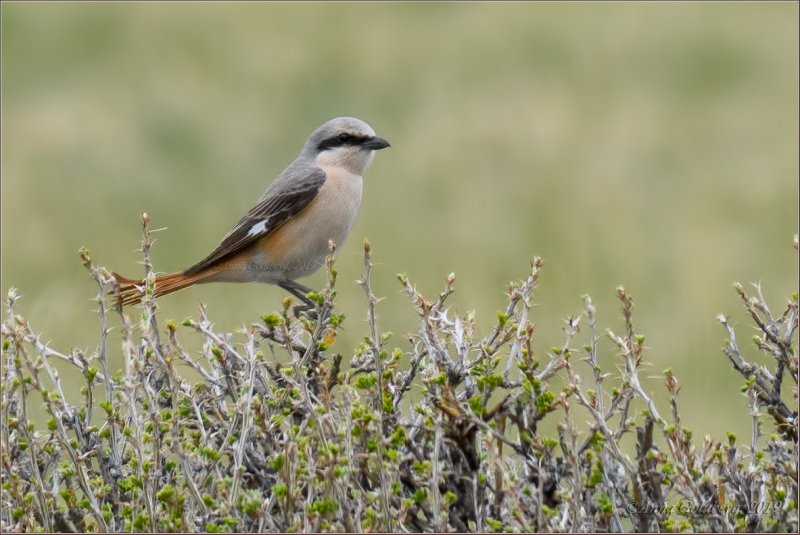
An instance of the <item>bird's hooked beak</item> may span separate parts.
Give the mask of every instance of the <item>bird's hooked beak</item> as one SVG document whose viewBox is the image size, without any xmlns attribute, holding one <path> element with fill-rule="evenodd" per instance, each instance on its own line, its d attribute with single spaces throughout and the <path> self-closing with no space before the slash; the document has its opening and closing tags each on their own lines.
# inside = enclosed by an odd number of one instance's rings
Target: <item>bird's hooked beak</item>
<svg viewBox="0 0 800 535">
<path fill-rule="evenodd" d="M 385 148 L 390 147 L 390 143 L 385 139 L 378 136 L 375 136 L 370 139 L 362 143 L 361 147 L 367 150 L 380 150 Z"/>
</svg>

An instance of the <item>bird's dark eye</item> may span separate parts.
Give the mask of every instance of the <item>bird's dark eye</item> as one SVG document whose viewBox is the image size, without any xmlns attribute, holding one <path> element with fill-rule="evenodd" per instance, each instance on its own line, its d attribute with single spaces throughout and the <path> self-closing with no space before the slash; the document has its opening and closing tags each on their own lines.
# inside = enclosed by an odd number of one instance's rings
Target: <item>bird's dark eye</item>
<svg viewBox="0 0 800 535">
<path fill-rule="evenodd" d="M 343 143 L 347 143 L 351 142 L 353 138 L 354 137 L 347 133 L 342 133 L 338 134 L 338 140 Z"/>
</svg>

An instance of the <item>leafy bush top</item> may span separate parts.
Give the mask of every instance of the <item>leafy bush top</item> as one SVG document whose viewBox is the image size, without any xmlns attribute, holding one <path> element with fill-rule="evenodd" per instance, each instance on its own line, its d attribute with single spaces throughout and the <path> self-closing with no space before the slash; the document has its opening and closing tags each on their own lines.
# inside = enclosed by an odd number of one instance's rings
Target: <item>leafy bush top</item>
<svg viewBox="0 0 800 535">
<path fill-rule="evenodd" d="M 587 295 L 581 313 L 564 321 L 564 344 L 545 350 L 535 347 L 530 303 L 544 262 L 535 258 L 526 279 L 508 285 L 508 303 L 487 335 L 481 337 L 473 315 L 455 316 L 446 305 L 455 281 L 451 274 L 438 297 L 422 297 L 405 275 L 398 278 L 418 315 L 418 330 L 409 336 L 406 350 L 393 346 L 391 333 L 380 329 L 374 312 L 379 299 L 371 291 L 371 249 L 365 243 L 363 287 L 370 333 L 346 360 L 332 345 L 345 317 L 335 311 L 336 273 L 330 257 L 326 288 L 310 296 L 317 304 L 315 313 L 294 318 L 287 298 L 280 313 L 268 314 L 239 333 L 216 333 L 204 307 L 196 317 L 160 328 L 152 294 L 151 241 L 145 218 L 143 248 L 148 279 L 143 307 L 122 314 L 124 370 L 109 370 L 107 295 L 114 280 L 82 251 L 82 260 L 97 284 L 100 339 L 98 350 L 63 353 L 50 347 L 15 310 L 18 294 L 9 291 L 3 326 L 0 523 L 2 531 L 604 531 L 798 531 L 797 499 L 798 297 L 794 293 L 781 316 L 772 314 L 756 285 L 753 296 L 735 286 L 758 331 L 752 341 L 774 364 L 771 369 L 748 362 L 726 317 L 718 317 L 729 336 L 723 352 L 744 378 L 753 431 L 750 440 L 697 438 L 682 424 L 678 401 L 679 382 L 669 369 L 662 372 L 670 406 L 659 408 L 643 386 L 644 338 L 632 324 L 633 301 L 622 286 L 617 291 L 624 322 L 622 332 L 598 331 L 596 309 Z M 85 377 L 79 403 L 69 401 L 52 360 L 68 361 Z M 616 346 L 618 369 L 610 373 L 598 366 L 599 339 L 605 335 Z M 198 356 L 184 349 L 179 333 L 185 329 L 201 334 L 205 343 Z M 50 419 L 38 427 L 30 417 L 30 404 L 43 403 Z M 776 432 L 761 440 L 765 411 L 775 423 Z M 788 375 L 794 409 L 781 398 L 781 386 Z M 556 423 L 553 437 L 541 431 L 544 420 Z M 632 436 L 636 448 L 624 448 L 622 438 Z"/>
</svg>

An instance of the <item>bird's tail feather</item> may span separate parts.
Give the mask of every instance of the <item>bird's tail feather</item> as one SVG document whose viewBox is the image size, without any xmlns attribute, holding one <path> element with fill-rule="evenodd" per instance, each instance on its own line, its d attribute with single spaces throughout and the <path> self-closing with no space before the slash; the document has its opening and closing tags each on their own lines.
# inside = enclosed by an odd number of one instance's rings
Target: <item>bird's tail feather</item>
<svg viewBox="0 0 800 535">
<path fill-rule="evenodd" d="M 154 296 L 159 297 L 179 290 L 197 283 L 212 275 L 213 272 L 206 271 L 184 276 L 183 272 L 178 272 L 157 276 L 155 280 L 155 287 Z M 143 279 L 129 279 L 116 273 L 111 273 L 119 284 L 119 288 L 118 292 L 114 292 L 117 300 L 116 303 L 118 307 L 122 307 L 139 303 L 143 297 L 145 283 Z"/>
</svg>

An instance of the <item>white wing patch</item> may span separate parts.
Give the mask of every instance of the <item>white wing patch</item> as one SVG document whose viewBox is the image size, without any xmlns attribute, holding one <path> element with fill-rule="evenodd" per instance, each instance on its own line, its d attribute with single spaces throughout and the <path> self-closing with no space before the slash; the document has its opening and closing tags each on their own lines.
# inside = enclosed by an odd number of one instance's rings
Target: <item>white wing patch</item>
<svg viewBox="0 0 800 535">
<path fill-rule="evenodd" d="M 262 233 L 266 231 L 266 226 L 269 218 L 266 218 L 253 225 L 248 232 L 247 236 L 254 236 Z"/>
</svg>

